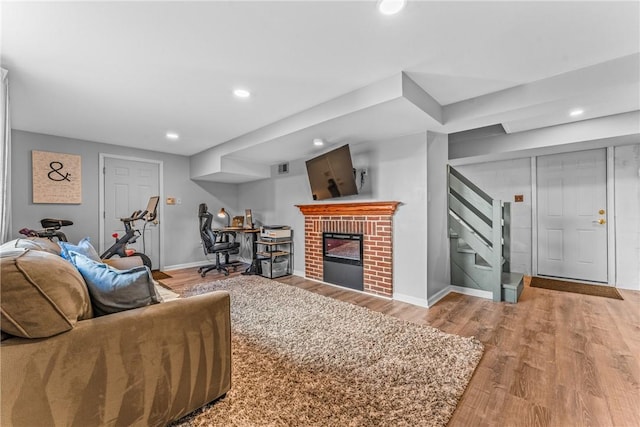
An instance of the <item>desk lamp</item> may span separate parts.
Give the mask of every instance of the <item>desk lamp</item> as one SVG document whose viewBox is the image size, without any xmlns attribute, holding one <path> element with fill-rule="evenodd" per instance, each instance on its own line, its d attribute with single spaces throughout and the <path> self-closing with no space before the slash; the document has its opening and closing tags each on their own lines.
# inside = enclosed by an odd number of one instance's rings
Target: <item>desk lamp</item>
<svg viewBox="0 0 640 427">
<path fill-rule="evenodd" d="M 230 227 L 230 216 L 228 212 L 226 212 L 224 208 L 221 208 L 217 215 L 218 217 L 223 218 L 226 216 L 227 220 L 227 222 L 226 227 Z"/>
</svg>

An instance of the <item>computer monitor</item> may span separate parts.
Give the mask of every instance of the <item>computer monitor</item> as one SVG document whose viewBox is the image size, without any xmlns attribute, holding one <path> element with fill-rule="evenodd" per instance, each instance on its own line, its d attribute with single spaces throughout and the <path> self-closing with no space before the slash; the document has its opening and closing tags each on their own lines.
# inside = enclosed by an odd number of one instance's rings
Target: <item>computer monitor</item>
<svg viewBox="0 0 640 427">
<path fill-rule="evenodd" d="M 145 216 L 146 221 L 152 221 L 156 218 L 157 214 L 157 208 L 159 201 L 159 196 L 152 196 L 149 200 L 146 208 L 146 212 L 147 212 Z"/>
<path fill-rule="evenodd" d="M 245 212 L 245 227 L 251 229 L 253 228 L 253 224 L 252 215 L 251 209 L 246 209 Z"/>
</svg>

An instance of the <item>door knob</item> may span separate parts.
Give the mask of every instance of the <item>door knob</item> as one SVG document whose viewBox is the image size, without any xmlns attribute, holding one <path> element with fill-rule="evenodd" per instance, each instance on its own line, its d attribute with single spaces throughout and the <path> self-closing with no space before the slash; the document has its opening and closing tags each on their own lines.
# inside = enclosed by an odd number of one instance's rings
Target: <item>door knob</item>
<svg viewBox="0 0 640 427">
<path fill-rule="evenodd" d="M 602 225 L 606 223 L 606 220 L 603 218 L 601 218 L 596 221 L 591 221 L 594 223 L 600 224 Z"/>
</svg>

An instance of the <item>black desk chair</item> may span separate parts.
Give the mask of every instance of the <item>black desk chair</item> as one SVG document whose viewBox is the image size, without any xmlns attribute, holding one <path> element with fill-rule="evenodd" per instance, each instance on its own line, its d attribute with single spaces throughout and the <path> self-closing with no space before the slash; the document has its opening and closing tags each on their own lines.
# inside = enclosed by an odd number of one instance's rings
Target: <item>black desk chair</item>
<svg viewBox="0 0 640 427">
<path fill-rule="evenodd" d="M 200 267 L 198 271 L 204 278 L 206 273 L 214 269 L 224 273 L 225 276 L 229 275 L 228 267 L 233 267 L 234 273 L 241 263 L 237 262 L 229 263 L 229 256 L 232 254 L 238 254 L 240 250 L 240 243 L 235 241 L 235 232 L 222 230 L 212 230 L 212 223 L 213 215 L 209 212 L 206 203 L 199 204 L 199 229 L 204 252 L 206 257 L 211 254 L 215 254 L 216 258 L 216 263 L 214 264 Z M 224 262 L 221 262 L 221 256 L 224 256 Z"/>
</svg>

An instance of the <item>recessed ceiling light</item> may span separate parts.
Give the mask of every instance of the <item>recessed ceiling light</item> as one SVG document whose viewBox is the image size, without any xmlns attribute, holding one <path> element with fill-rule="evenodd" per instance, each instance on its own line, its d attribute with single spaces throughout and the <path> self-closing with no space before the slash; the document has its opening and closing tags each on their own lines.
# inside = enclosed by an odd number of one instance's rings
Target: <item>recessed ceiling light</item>
<svg viewBox="0 0 640 427">
<path fill-rule="evenodd" d="M 584 112 L 584 110 L 580 109 L 574 109 L 576 110 L 572 110 L 569 114 L 571 115 L 569 116 L 576 117 L 582 115 Z"/>
<path fill-rule="evenodd" d="M 233 92 L 234 95 L 239 98 L 247 98 L 251 95 L 249 91 L 244 89 L 235 89 Z"/>
<path fill-rule="evenodd" d="M 173 132 L 167 132 L 166 134 L 166 138 L 170 140 L 177 140 L 179 139 L 179 135 L 177 133 Z"/>
<path fill-rule="evenodd" d="M 313 138 L 313 144 L 316 146 L 322 146 L 324 145 L 324 141 L 323 140 L 319 138 L 315 138 L 314 140 Z"/>
<path fill-rule="evenodd" d="M 379 0 L 377 5 L 379 12 L 385 15 L 391 15 L 395 14 L 399 12 L 404 8 L 406 4 L 406 0 Z"/>
</svg>

